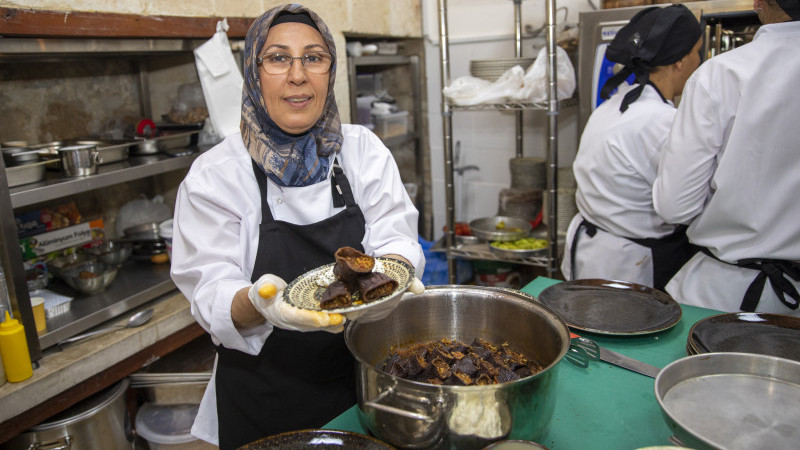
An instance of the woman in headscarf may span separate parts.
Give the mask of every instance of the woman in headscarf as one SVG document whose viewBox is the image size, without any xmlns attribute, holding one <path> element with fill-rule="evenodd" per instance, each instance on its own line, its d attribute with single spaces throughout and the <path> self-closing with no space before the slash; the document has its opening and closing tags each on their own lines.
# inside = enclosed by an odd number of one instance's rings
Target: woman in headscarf
<svg viewBox="0 0 800 450">
<path fill-rule="evenodd" d="M 196 159 L 178 191 L 175 211 L 171 276 L 191 304 L 192 313 L 218 347 L 214 374 L 204 396 L 192 431 L 195 436 L 229 450 L 275 433 L 323 425 L 356 403 L 355 363 L 343 340 L 341 315 L 297 309 L 282 300 L 285 283 L 312 269 L 333 262 L 336 250 L 347 245 L 371 255 L 395 257 L 411 264 L 421 275 L 425 260 L 417 236 L 418 213 L 407 194 L 391 154 L 378 138 L 365 127 L 341 124 L 334 95 L 337 50 L 327 25 L 312 11 L 296 3 L 272 8 L 254 21 L 246 36 L 241 130 Z M 418 292 L 422 286 L 416 279 L 410 290 Z"/>
<path fill-rule="evenodd" d="M 689 224 L 687 234 L 690 242 L 703 248 L 670 281 L 666 291 L 680 302 L 731 312 L 750 311 L 800 315 L 800 203 L 797 198 L 800 187 L 800 126 L 800 94 L 797 83 L 800 72 L 800 0 L 754 0 L 754 8 L 762 24 L 751 42 L 711 58 L 689 79 L 672 129 L 662 152 L 653 194 L 656 211 L 669 223 Z"/>
<path fill-rule="evenodd" d="M 593 278 L 627 281 L 663 290 L 666 283 L 689 257 L 689 247 L 683 228 L 665 223 L 654 211 L 651 196 L 652 184 L 656 175 L 659 149 L 668 134 L 676 111 L 672 98 L 681 94 L 685 82 L 700 63 L 701 27 L 692 13 L 683 4 L 642 9 L 621 29 L 606 50 L 606 57 L 611 61 L 624 67 L 603 86 L 601 97 L 608 99 L 591 114 L 582 135 L 573 168 L 577 183 L 576 202 L 579 212 L 568 226 L 562 271 L 567 280 Z M 623 83 L 631 75 L 635 78 L 632 84 Z M 608 98 L 615 88 L 617 93 Z"/>
</svg>

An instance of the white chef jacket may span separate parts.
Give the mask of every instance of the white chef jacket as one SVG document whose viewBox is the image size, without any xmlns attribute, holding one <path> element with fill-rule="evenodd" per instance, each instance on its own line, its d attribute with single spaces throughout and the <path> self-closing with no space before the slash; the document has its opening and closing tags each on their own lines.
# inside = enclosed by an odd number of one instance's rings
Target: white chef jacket
<svg viewBox="0 0 800 450">
<path fill-rule="evenodd" d="M 625 238 L 659 238 L 674 233 L 675 226 L 666 223 L 654 212 L 651 195 L 651 187 L 656 175 L 659 149 L 669 132 L 676 111 L 672 101 L 665 102 L 654 86 L 646 85 L 638 99 L 630 105 L 624 114 L 619 111 L 624 95 L 638 85 L 622 84 L 613 96 L 599 106 L 591 115 L 582 134 L 573 169 L 577 183 L 576 202 L 579 213 L 573 219 L 568 227 L 564 254 L 561 265 L 562 273 L 568 280 L 575 279 L 597 278 L 627 281 L 648 286 L 653 286 L 652 250 Z M 600 228 L 594 237 L 588 236 L 583 228 L 577 245 L 575 271 L 573 275 L 570 254 L 575 233 L 583 218 Z"/>
<path fill-rule="evenodd" d="M 171 275 L 174 282 L 191 303 L 191 311 L 196 320 L 210 335 L 214 343 L 256 356 L 273 329 L 269 322 L 241 332 L 234 327 L 230 312 L 234 294 L 240 289 L 251 285 L 252 270 L 255 262 L 261 218 L 261 198 L 249 155 L 239 133 L 235 133 L 197 158 L 178 189 L 173 228 Z M 399 254 L 414 264 L 417 275 L 424 271 L 424 255 L 418 240 L 418 212 L 406 192 L 393 157 L 377 136 L 363 126 L 342 124 L 344 139 L 341 151 L 336 157 L 351 186 L 354 197 L 366 219 L 366 231 L 362 244 L 366 253 L 372 255 Z M 269 180 L 267 201 L 275 219 L 301 225 L 316 223 L 337 214 L 345 208 L 333 208 L 330 179 L 304 187 L 280 187 Z M 192 431 L 193 436 L 215 444 L 218 440 L 215 382 L 213 376 L 201 403 Z"/>
<path fill-rule="evenodd" d="M 800 153 L 800 92 L 797 85 L 800 68 L 800 22 L 795 21 L 761 26 L 751 43 L 714 57 L 702 64 L 686 83 L 674 125 L 662 151 L 659 169 L 653 191 L 655 210 L 669 223 L 690 223 L 687 233 L 690 242 L 707 248 L 720 259 L 731 263 L 749 257 L 800 261 Z M 738 311 L 745 291 L 758 272 L 726 264 L 701 253 L 694 256 L 668 284 L 667 291 L 680 302 L 726 311 Z M 800 315 L 800 310 L 791 310 L 780 302 L 767 282 L 756 311 Z"/>
</svg>

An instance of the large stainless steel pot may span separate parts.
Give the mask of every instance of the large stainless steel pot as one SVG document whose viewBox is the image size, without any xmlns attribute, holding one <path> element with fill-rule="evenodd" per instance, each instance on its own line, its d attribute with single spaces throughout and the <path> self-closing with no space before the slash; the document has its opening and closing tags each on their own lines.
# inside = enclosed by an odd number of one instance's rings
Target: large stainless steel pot
<svg viewBox="0 0 800 450">
<path fill-rule="evenodd" d="M 133 436 L 126 408 L 125 395 L 129 382 L 124 380 L 82 401 L 63 412 L 11 439 L 4 448 L 11 450 L 49 449 L 94 450 L 121 449 L 130 448 Z"/>
<path fill-rule="evenodd" d="M 478 286 L 432 286 L 420 295 L 405 297 L 390 315 L 381 320 L 369 323 L 349 322 L 344 331 L 346 344 L 358 361 L 358 413 L 362 425 L 378 438 L 398 446 L 413 448 L 480 448 L 501 438 L 538 440 L 546 431 L 555 402 L 553 392 L 558 363 L 569 347 L 569 331 L 565 322 L 552 311 L 529 296 L 518 291 Z M 498 344 L 507 342 L 512 349 L 538 361 L 545 369 L 540 373 L 511 382 L 487 386 L 441 386 L 411 381 L 390 375 L 379 369 L 393 348 L 445 338 L 456 339 L 470 344 L 477 336 Z"/>
</svg>

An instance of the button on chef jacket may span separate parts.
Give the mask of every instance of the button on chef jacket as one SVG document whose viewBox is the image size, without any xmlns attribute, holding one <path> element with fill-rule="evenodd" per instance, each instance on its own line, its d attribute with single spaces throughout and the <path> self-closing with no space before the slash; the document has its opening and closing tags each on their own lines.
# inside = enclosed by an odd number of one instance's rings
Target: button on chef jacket
<svg viewBox="0 0 800 450">
<path fill-rule="evenodd" d="M 751 43 L 716 56 L 703 63 L 687 82 L 673 128 L 662 152 L 658 175 L 653 192 L 655 209 L 670 223 L 691 223 L 687 231 L 690 242 L 707 248 L 717 257 L 730 263 L 751 257 L 800 261 L 800 85 L 800 22 L 795 21 L 761 26 Z M 673 278 L 667 286 L 667 291 L 680 302 L 727 311 L 738 311 L 745 291 L 758 272 L 726 264 L 698 252 Z M 782 304 L 767 281 L 756 311 L 798 315 L 800 310 L 792 310 Z M 800 290 L 800 283 L 793 281 L 794 285 Z"/>
<path fill-rule="evenodd" d="M 653 286 L 653 271 L 651 250 L 625 238 L 660 238 L 673 233 L 676 226 L 667 223 L 654 212 L 650 188 L 656 176 L 659 150 L 669 132 L 676 110 L 671 101 L 665 102 L 652 85 L 646 85 L 639 99 L 632 103 L 623 115 L 620 111 L 620 105 L 626 93 L 637 85 L 622 84 L 614 95 L 598 107 L 591 115 L 582 134 L 573 167 L 577 184 L 576 201 L 578 212 L 568 227 L 564 255 L 561 266 L 562 272 L 567 279 L 584 278 L 597 278 L 627 281 L 648 286 Z M 594 237 L 586 236 L 586 228 L 581 228 L 576 255 L 576 274 L 572 274 L 570 250 L 576 230 L 584 219 L 600 228 Z"/>
<path fill-rule="evenodd" d="M 213 343 L 256 356 L 273 328 L 269 322 L 239 333 L 231 320 L 230 309 L 235 292 L 249 286 L 256 254 L 261 218 L 260 196 L 249 155 L 238 132 L 198 157 L 179 188 L 176 200 L 171 275 L 174 282 L 191 303 L 191 312 L 197 321 L 210 335 Z M 409 260 L 421 276 L 424 269 L 424 255 L 418 240 L 418 212 L 407 195 L 392 155 L 379 138 L 362 126 L 342 124 L 344 139 L 341 151 L 336 157 L 350 183 L 355 198 L 365 217 L 366 233 L 362 243 L 367 254 L 377 255 L 398 254 Z M 302 187 L 279 187 L 270 181 L 267 198 L 274 219 L 301 225 L 315 223 L 337 214 L 344 208 L 333 208 L 330 180 Z M 192 430 L 193 436 L 217 444 L 217 427 L 215 386 L 213 376 L 204 396 Z"/>
</svg>

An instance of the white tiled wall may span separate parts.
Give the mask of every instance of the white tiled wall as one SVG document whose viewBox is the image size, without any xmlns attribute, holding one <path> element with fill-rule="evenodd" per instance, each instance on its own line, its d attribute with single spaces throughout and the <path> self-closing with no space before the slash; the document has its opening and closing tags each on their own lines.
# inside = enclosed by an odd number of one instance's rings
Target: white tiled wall
<svg viewBox="0 0 800 450">
<path fill-rule="evenodd" d="M 454 162 L 454 166 L 477 165 L 480 171 L 468 171 L 461 177 L 454 175 L 456 221 L 465 221 L 497 214 L 499 193 L 510 185 L 509 159 L 516 157 L 516 142 L 515 114 L 511 112 L 483 111 L 454 111 L 453 116 L 452 143 L 460 142 L 460 160 Z M 452 0 L 448 2 L 450 80 L 469 74 L 470 59 L 508 58 L 514 56 L 514 14 L 512 1 Z M 426 60 L 430 133 L 434 226 L 434 238 L 438 238 L 446 221 L 444 158 L 444 146 L 441 111 L 441 73 L 437 0 L 423 0 L 423 21 L 426 38 Z M 524 116 L 523 155 L 531 157 L 547 157 L 548 122 L 545 111 L 525 111 Z M 577 148 L 577 107 L 561 109 L 559 116 L 558 161 L 560 167 L 571 165 Z M 544 22 L 544 1 L 522 1 L 523 25 L 529 24 L 536 29 Z M 578 11 L 591 9 L 589 2 L 559 1 L 559 6 L 567 5 L 569 14 L 566 21 L 577 22 Z M 543 42 L 539 39 L 524 38 L 522 49 L 523 57 L 534 57 Z M 561 21 L 565 18 L 563 9 L 558 16 Z"/>
</svg>

